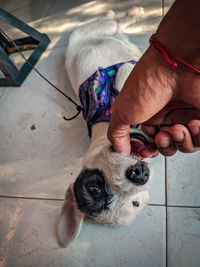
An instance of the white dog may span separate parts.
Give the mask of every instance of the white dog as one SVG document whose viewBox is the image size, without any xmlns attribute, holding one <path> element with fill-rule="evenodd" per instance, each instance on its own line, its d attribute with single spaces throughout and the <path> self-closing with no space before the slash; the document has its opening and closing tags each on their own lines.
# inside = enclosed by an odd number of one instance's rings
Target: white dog
<svg viewBox="0 0 200 267">
<path fill-rule="evenodd" d="M 131 43 L 120 31 L 120 24 L 111 19 L 103 18 L 78 28 L 71 34 L 67 48 L 66 59 L 66 68 L 72 86 L 76 93 L 80 95 L 82 102 L 88 102 L 89 107 L 85 107 L 84 117 L 86 118 L 88 124 L 89 134 L 92 134 L 91 143 L 89 149 L 84 158 L 82 171 L 74 183 L 70 185 L 66 192 L 65 201 L 62 209 L 58 227 L 58 235 L 61 245 L 66 247 L 71 241 L 77 237 L 80 231 L 83 219 L 86 217 L 98 223 L 113 225 L 126 225 L 132 223 L 137 214 L 141 211 L 148 202 L 149 195 L 145 187 L 150 178 L 150 170 L 148 164 L 137 156 L 137 151 L 147 142 L 147 137 L 139 130 L 133 129 L 131 135 L 132 155 L 118 154 L 114 150 L 107 138 L 107 132 L 109 124 L 109 110 L 112 103 L 111 94 L 116 92 L 116 88 L 120 91 L 135 64 L 128 61 L 138 60 L 141 54 L 137 47 Z M 113 92 L 108 92 L 103 94 L 102 86 L 98 82 L 99 77 L 107 89 L 112 87 Z M 95 109 L 96 103 L 91 107 L 91 101 L 98 101 L 98 107 L 105 116 L 100 119 L 101 115 Z M 120 65 L 114 65 L 121 62 L 125 63 Z M 105 104 L 107 97 L 110 100 Z M 84 88 L 88 89 L 84 94 Z M 102 78 L 101 74 L 106 76 Z M 97 91 L 95 95 L 92 92 Z M 105 69 L 110 66 L 111 68 Z"/>
</svg>

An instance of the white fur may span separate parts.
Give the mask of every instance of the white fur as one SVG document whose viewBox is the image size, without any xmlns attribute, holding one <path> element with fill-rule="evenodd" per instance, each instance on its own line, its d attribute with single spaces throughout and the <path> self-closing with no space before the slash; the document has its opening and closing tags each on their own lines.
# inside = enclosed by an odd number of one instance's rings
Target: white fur
<svg viewBox="0 0 200 267">
<path fill-rule="evenodd" d="M 78 28 L 70 36 L 66 54 L 66 67 L 69 78 L 75 92 L 78 95 L 79 86 L 95 72 L 100 67 L 105 68 L 109 66 L 120 62 L 124 62 L 132 60 L 138 60 L 141 54 L 137 47 L 128 40 L 120 31 L 120 24 L 111 19 L 104 18 Z M 136 186 L 125 178 L 125 171 L 129 166 L 137 163 L 138 159 L 128 155 L 113 153 L 109 150 L 110 144 L 107 138 L 108 123 L 98 123 L 93 126 L 91 144 L 88 151 L 85 156 L 83 162 L 83 168 L 97 168 L 103 171 L 108 180 L 109 185 L 114 196 L 113 201 L 109 208 L 93 219 L 99 223 L 115 225 L 123 225 L 130 224 L 148 202 L 149 196 L 145 186 Z M 58 231 L 62 245 L 68 245 L 77 235 L 80 229 L 81 222 L 85 215 L 75 208 L 73 210 L 75 214 L 71 214 L 72 210 L 68 206 L 75 205 L 74 198 L 66 197 L 65 203 L 62 211 L 61 222 Z M 125 81 L 135 65 L 126 62 L 119 70 L 116 77 L 116 87 L 121 90 Z M 64 229 L 69 226 L 76 216 L 76 223 L 71 233 L 76 233 L 69 235 L 69 229 Z M 137 200 L 141 205 L 138 207 L 134 207 L 132 202 Z M 71 203 L 67 200 L 71 199 Z"/>
</svg>

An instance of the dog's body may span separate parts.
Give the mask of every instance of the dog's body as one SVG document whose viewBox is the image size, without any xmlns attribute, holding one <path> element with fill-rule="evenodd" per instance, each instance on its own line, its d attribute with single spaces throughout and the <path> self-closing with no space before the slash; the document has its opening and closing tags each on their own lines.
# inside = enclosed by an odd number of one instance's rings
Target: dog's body
<svg viewBox="0 0 200 267">
<path fill-rule="evenodd" d="M 148 203 L 148 193 L 145 188 L 145 185 L 149 179 L 149 169 L 147 163 L 132 155 L 119 154 L 114 152 L 110 149 L 111 145 L 107 138 L 108 122 L 99 122 L 92 127 L 92 135 L 90 147 L 84 158 L 82 171 L 74 184 L 69 187 L 66 193 L 65 202 L 63 207 L 59 224 L 58 231 L 60 242 L 63 246 L 67 246 L 78 234 L 80 230 L 82 221 L 86 217 L 94 221 L 100 223 L 114 225 L 123 225 L 130 224 L 141 210 Z M 114 64 L 121 62 L 126 62 L 132 60 L 138 60 L 141 54 L 135 45 L 131 44 L 125 36 L 120 33 L 119 29 L 119 25 L 116 21 L 109 19 L 101 19 L 76 29 L 70 36 L 66 56 L 66 66 L 68 75 L 73 88 L 78 96 L 80 85 L 101 67 L 105 68 Z M 130 63 L 126 63 L 121 66 L 116 75 L 115 82 L 116 87 L 120 92 L 125 81 L 135 65 Z"/>
</svg>

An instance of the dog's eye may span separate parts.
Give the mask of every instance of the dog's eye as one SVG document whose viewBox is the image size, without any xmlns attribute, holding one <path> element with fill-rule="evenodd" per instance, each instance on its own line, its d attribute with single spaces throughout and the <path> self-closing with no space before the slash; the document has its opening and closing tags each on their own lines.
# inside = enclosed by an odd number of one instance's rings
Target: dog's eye
<svg viewBox="0 0 200 267">
<path fill-rule="evenodd" d="M 101 192 L 101 188 L 100 188 L 96 186 L 88 186 L 87 188 L 90 194 L 91 193 L 93 195 L 97 195 Z"/>
<path fill-rule="evenodd" d="M 139 207 L 139 202 L 135 201 L 132 202 L 133 206 L 138 207 Z"/>
<path fill-rule="evenodd" d="M 109 149 L 111 152 L 115 152 L 115 150 L 113 146 L 111 145 L 109 148 Z"/>
</svg>

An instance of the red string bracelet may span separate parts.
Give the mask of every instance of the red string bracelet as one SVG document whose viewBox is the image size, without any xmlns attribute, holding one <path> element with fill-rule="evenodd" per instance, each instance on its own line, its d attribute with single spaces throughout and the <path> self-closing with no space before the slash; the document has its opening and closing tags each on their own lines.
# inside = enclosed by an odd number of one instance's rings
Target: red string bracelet
<svg viewBox="0 0 200 267">
<path fill-rule="evenodd" d="M 195 71 L 196 72 L 200 73 L 200 70 L 199 70 L 188 63 L 182 59 L 171 54 L 167 52 L 165 48 L 162 45 L 156 38 L 156 36 L 154 33 L 150 38 L 149 43 L 154 46 L 158 51 L 160 51 L 165 60 L 168 62 L 171 68 L 176 68 L 178 66 L 177 62 L 178 62 Z"/>
</svg>

